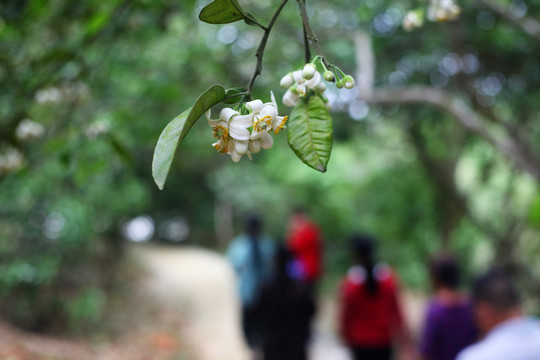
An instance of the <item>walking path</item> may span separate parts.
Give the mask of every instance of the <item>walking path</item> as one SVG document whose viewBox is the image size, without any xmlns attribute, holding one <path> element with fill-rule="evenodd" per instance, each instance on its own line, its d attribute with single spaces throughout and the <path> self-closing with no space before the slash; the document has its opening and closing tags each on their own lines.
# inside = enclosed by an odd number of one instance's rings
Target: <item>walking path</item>
<svg viewBox="0 0 540 360">
<path fill-rule="evenodd" d="M 143 246 L 132 250 L 149 272 L 145 284 L 149 291 L 165 301 L 172 307 L 183 313 L 187 323 L 184 336 L 195 352 L 196 360 L 249 360 L 249 354 L 240 332 L 238 299 L 236 294 L 234 273 L 224 258 L 217 253 L 193 247 L 155 247 Z M 310 350 L 311 360 L 350 360 L 348 353 L 335 337 L 335 303 L 331 301 L 322 301 Z M 407 313 L 412 315 L 414 327 L 422 308 L 421 300 L 411 298 L 406 300 Z"/>
</svg>

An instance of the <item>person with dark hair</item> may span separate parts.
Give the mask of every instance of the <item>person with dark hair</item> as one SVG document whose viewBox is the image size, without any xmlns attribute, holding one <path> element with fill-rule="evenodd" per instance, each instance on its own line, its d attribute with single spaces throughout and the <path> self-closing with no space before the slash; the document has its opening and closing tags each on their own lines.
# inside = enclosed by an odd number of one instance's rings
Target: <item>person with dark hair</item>
<svg viewBox="0 0 540 360">
<path fill-rule="evenodd" d="M 277 251 L 274 260 L 274 274 L 270 281 L 264 286 L 261 295 L 259 305 L 262 333 L 262 345 L 264 360 L 307 360 L 306 347 L 310 334 L 311 321 L 315 311 L 315 305 L 308 284 L 291 276 L 291 269 L 293 257 L 291 252 L 282 245 Z"/>
<path fill-rule="evenodd" d="M 424 360 L 454 360 L 456 356 L 461 350 L 475 342 L 478 338 L 478 331 L 474 321 L 473 307 L 468 298 L 459 291 L 460 281 L 460 275 L 458 266 L 454 257 L 448 254 L 442 254 L 430 262 L 430 273 L 435 292 L 430 302 L 427 310 L 420 343 L 420 352 Z"/>
<path fill-rule="evenodd" d="M 387 264 L 375 262 L 375 240 L 369 235 L 353 235 L 351 242 L 355 264 L 349 271 L 341 286 L 340 293 L 340 329 L 343 340 L 351 350 L 355 360 L 388 360 L 392 358 L 394 340 L 405 340 L 405 326 L 398 298 L 398 290 L 397 281 L 391 269 Z"/>
<path fill-rule="evenodd" d="M 242 309 L 242 328 L 248 345 L 253 349 L 258 349 L 260 346 L 260 320 L 256 310 L 256 305 L 264 283 L 270 278 L 272 265 L 272 259 L 275 247 L 272 240 L 269 236 L 262 233 L 262 221 L 257 215 L 251 215 L 247 217 L 245 224 L 245 234 L 240 235 L 233 239 L 227 251 L 227 257 L 233 266 L 237 276 L 237 283 Z"/>
<path fill-rule="evenodd" d="M 525 316 L 521 308 L 520 295 L 510 276 L 503 271 L 493 269 L 480 276 L 474 284 L 472 292 L 477 323 L 484 336 L 482 340 L 476 344 L 469 346 L 458 355 L 457 360 L 540 360 L 540 320 Z"/>
</svg>

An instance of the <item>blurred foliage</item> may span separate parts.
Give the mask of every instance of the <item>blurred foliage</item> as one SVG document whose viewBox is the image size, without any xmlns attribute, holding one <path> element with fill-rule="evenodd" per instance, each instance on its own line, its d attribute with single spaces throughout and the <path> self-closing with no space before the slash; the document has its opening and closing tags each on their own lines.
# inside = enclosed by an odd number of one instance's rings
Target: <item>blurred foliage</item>
<svg viewBox="0 0 540 360">
<path fill-rule="evenodd" d="M 72 327 L 99 319 L 107 301 L 104 290 L 114 274 L 122 248 L 122 224 L 139 214 L 150 214 L 159 230 L 161 224 L 180 215 L 189 222 L 191 242 L 221 247 L 215 240 L 214 216 L 224 203 L 231 206 L 235 225 L 240 225 L 244 213 L 255 210 L 264 216 L 267 231 L 283 238 L 291 208 L 303 204 L 324 231 L 328 278 L 333 287 L 348 265 L 347 240 L 353 231 L 371 232 L 380 238 L 380 256 L 393 265 L 407 285 L 426 288 L 425 261 L 445 243 L 459 254 L 468 275 L 495 261 L 507 260 L 517 269 L 527 269 L 526 286 L 537 293 L 540 216 L 540 195 L 536 181 L 516 168 L 484 140 L 461 129 L 450 116 L 425 106 L 370 106 L 332 87 L 335 145 L 325 175 L 304 166 L 288 148 L 285 137 L 277 137 L 273 149 L 236 164 L 213 151 L 211 130 L 202 122 L 196 125 L 175 158 L 165 191 L 158 191 L 151 178 L 151 155 L 161 129 L 214 82 L 228 87 L 245 86 L 255 64 L 254 54 L 261 32 L 243 22 L 218 26 L 201 23 L 196 18 L 208 1 L 131 1 L 7 0 L 0 2 L 0 158 L 5 162 L 10 152 L 10 168 L 0 166 L 0 302 L 7 317 L 19 325 L 38 330 Z M 376 85 L 403 86 L 408 83 L 443 87 L 463 97 L 478 113 L 491 118 L 501 117 L 537 150 L 540 76 L 538 40 L 476 2 L 462 2 L 463 14 L 457 22 L 431 23 L 409 34 L 401 29 L 401 18 L 416 3 L 391 0 L 307 2 L 321 45 L 331 61 L 350 74 L 355 72 L 354 31 L 359 28 L 370 30 L 377 60 Z M 256 82 L 255 97 L 267 97 L 272 89 L 280 99 L 279 78 L 303 64 L 302 36 L 295 3 L 286 6 L 269 41 L 262 75 Z M 263 23 L 269 19 L 276 2 L 245 0 L 241 5 Z M 26 118 L 43 125 L 44 135 L 28 140 L 17 137 L 17 128 Z M 539 19 L 539 4 L 526 3 L 526 15 Z M 471 65 L 470 71 L 452 72 L 452 61 Z M 523 0 L 502 3 L 523 7 Z"/>
</svg>

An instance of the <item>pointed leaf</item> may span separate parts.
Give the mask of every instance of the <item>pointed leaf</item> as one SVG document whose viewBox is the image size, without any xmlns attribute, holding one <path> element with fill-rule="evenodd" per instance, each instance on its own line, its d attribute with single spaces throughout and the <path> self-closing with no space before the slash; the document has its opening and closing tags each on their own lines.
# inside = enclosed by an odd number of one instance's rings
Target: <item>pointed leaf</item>
<svg viewBox="0 0 540 360">
<path fill-rule="evenodd" d="M 212 24 L 223 24 L 230 23 L 241 20 L 245 18 L 244 12 L 236 0 L 216 0 L 211 3 L 202 9 L 199 15 L 199 19 L 204 22 Z"/>
<path fill-rule="evenodd" d="M 222 86 L 214 85 L 203 93 L 197 100 L 193 106 L 179 115 L 168 124 L 162 132 L 155 148 L 152 165 L 152 175 L 158 187 L 162 190 L 172 163 L 173 158 L 177 147 L 183 140 L 195 122 L 208 110 L 214 105 L 223 100 L 225 96 L 225 90 Z"/>
<path fill-rule="evenodd" d="M 313 95 L 308 98 L 304 98 L 296 105 L 292 111 L 287 125 L 288 141 L 290 146 L 299 158 L 307 165 L 318 171 L 325 172 L 332 148 L 333 142 L 333 133 L 332 120 L 328 111 L 321 98 L 317 95 Z"/>
</svg>

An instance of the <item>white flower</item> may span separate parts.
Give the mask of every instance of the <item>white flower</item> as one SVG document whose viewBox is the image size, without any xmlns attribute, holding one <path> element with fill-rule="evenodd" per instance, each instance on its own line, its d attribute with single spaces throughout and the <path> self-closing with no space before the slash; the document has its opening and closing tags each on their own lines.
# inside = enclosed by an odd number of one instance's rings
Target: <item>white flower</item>
<svg viewBox="0 0 540 360">
<path fill-rule="evenodd" d="M 294 84 L 294 80 L 292 76 L 292 73 L 287 73 L 280 81 L 280 86 L 286 89 L 293 85 Z"/>
<path fill-rule="evenodd" d="M 423 23 L 423 20 L 416 11 L 409 11 L 405 16 L 402 23 L 402 27 L 407 31 L 411 31 L 415 28 L 421 27 Z"/>
<path fill-rule="evenodd" d="M 36 139 L 40 137 L 44 134 L 45 130 L 42 124 L 33 121 L 29 119 L 25 119 L 16 127 L 16 135 L 19 140 L 23 141 L 27 141 Z"/>
<path fill-rule="evenodd" d="M 277 103 L 273 92 L 271 92 L 271 102 L 264 103 L 260 100 L 256 100 L 246 103 L 246 107 L 253 113 L 253 127 L 250 139 L 249 150 L 254 153 L 259 152 L 261 147 L 264 149 L 270 149 L 273 145 L 273 139 L 269 132 L 273 131 L 276 136 L 282 128 L 283 129 L 288 118 L 287 116 L 279 116 Z"/>
<path fill-rule="evenodd" d="M 288 116 L 279 116 L 277 104 L 273 93 L 271 91 L 271 102 L 264 103 L 258 99 L 246 103 L 245 106 L 249 113 L 244 115 L 230 108 L 225 108 L 221 111 L 219 119 L 210 119 L 211 114 L 209 110 L 207 114 L 208 123 L 212 128 L 214 136 L 218 139 L 212 146 L 220 153 L 228 153 L 234 162 L 238 162 L 245 153 L 251 160 L 251 153 L 258 153 L 261 148 L 268 149 L 273 146 L 273 139 L 270 133 L 278 134 L 281 129 L 285 128 L 285 124 L 287 120 Z"/>
<path fill-rule="evenodd" d="M 286 106 L 290 107 L 294 107 L 298 102 L 300 98 L 297 93 L 290 90 L 290 89 L 288 90 L 287 90 L 282 99 L 283 104 Z"/>
<path fill-rule="evenodd" d="M 245 115 L 240 115 L 240 113 L 230 108 L 224 108 L 220 113 L 219 119 L 210 119 L 211 111 L 207 111 L 207 117 L 208 123 L 212 128 L 214 136 L 219 140 L 212 145 L 219 152 L 224 153 L 228 153 L 235 162 L 238 162 L 242 156 L 248 152 L 248 147 L 250 135 L 249 127 L 251 127 L 253 122 L 251 114 Z"/>
<path fill-rule="evenodd" d="M 454 0 L 431 0 L 427 12 L 427 18 L 431 21 L 443 21 L 452 20 L 456 19 L 461 12 L 461 8 L 456 4 Z"/>
<path fill-rule="evenodd" d="M 12 147 L 5 149 L 0 152 L 0 177 L 8 173 L 13 172 L 20 169 L 24 164 L 24 158 L 20 151 L 15 148 Z"/>
<path fill-rule="evenodd" d="M 288 88 L 282 99 L 284 105 L 291 107 L 296 105 L 301 97 L 304 97 L 310 89 L 322 93 L 326 90 L 326 86 L 322 80 L 322 76 L 319 72 L 315 71 L 312 78 L 308 80 L 304 79 L 304 70 L 298 70 L 288 74 L 281 80 L 280 84 L 289 84 L 291 78 L 294 82 Z"/>
</svg>

